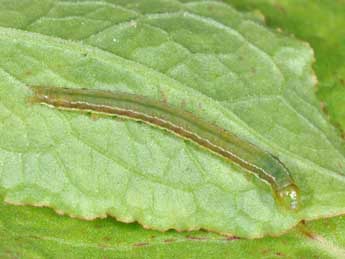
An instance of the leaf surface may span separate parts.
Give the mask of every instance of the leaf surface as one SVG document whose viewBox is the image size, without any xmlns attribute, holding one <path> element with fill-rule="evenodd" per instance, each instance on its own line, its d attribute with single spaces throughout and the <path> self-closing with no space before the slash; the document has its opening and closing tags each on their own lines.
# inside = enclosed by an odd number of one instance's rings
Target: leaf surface
<svg viewBox="0 0 345 259">
<path fill-rule="evenodd" d="M 282 234 L 303 219 L 312 219 L 344 213 L 345 198 L 342 194 L 344 189 L 344 149 L 338 134 L 323 115 L 313 91 L 316 80 L 311 68 L 314 53 L 307 44 L 266 28 L 255 14 L 240 13 L 221 2 L 135 1 L 80 1 L 7 1 L 1 0 L 2 12 L 6 14 L 0 21 L 0 124 L 0 185 L 4 192 L 4 200 L 9 203 L 52 207 L 58 212 L 81 218 L 90 219 L 110 215 L 124 222 L 136 221 L 148 228 L 159 229 L 196 230 L 200 228 L 250 238 Z M 166 100 L 233 132 L 279 157 L 288 167 L 301 190 L 302 208 L 298 213 L 292 214 L 277 206 L 269 186 L 236 166 L 217 158 L 209 152 L 164 131 L 132 121 L 113 118 L 97 118 L 76 112 L 64 112 L 27 103 L 31 93 L 27 85 L 51 85 L 74 88 L 91 88 L 126 91 Z"/>
<path fill-rule="evenodd" d="M 89 257 L 131 258 L 209 258 L 213 259 L 224 258 L 247 258 L 251 259 L 260 258 L 339 258 L 343 258 L 345 241 L 343 233 L 345 229 L 343 217 L 330 219 L 309 223 L 304 228 L 304 233 L 297 229 L 280 237 L 267 237 L 255 240 L 240 239 L 235 237 L 227 237 L 202 231 L 177 233 L 176 231 L 170 231 L 163 233 L 151 230 L 146 230 L 136 224 L 125 224 L 117 222 L 112 219 L 105 219 L 88 222 L 57 215 L 48 209 L 0 205 L 0 258 L 11 258 L 15 257 L 24 258 L 81 258 Z"/>
</svg>

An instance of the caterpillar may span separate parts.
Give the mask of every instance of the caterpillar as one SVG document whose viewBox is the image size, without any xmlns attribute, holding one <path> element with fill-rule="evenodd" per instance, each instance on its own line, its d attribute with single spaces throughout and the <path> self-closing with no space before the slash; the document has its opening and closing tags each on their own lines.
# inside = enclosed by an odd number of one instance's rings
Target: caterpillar
<svg viewBox="0 0 345 259">
<path fill-rule="evenodd" d="M 255 145 L 222 128 L 213 125 L 189 112 L 182 109 L 168 105 L 166 102 L 156 100 L 145 96 L 115 91 L 111 91 L 88 89 L 75 89 L 56 87 L 30 86 L 34 94 L 31 99 L 31 103 L 38 103 L 43 104 L 60 109 L 74 110 L 99 113 L 118 116 L 146 123 L 168 131 L 192 142 L 218 155 L 223 158 L 240 166 L 269 184 L 277 201 L 284 207 L 293 211 L 297 210 L 299 206 L 299 190 L 286 166 L 275 156 L 268 152 L 261 149 Z"/>
</svg>

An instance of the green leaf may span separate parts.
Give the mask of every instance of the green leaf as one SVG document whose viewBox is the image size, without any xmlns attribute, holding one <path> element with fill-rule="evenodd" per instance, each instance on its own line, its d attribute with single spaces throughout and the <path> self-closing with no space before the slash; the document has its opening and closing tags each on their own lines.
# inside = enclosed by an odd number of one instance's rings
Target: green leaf
<svg viewBox="0 0 345 259">
<path fill-rule="evenodd" d="M 52 210 L 23 207 L 6 206 L 2 205 L 0 209 L 0 258 L 62 258 L 146 258 L 234 258 L 290 258 L 343 258 L 345 241 L 343 233 L 345 229 L 344 218 L 336 218 L 308 224 L 302 232 L 297 229 L 281 237 L 268 237 L 257 240 L 249 240 L 232 237 L 227 237 L 205 232 L 190 232 L 178 233 L 174 231 L 170 231 L 163 233 L 151 230 L 145 230 L 137 224 L 125 224 L 116 222 L 112 219 L 106 219 L 87 222 L 57 215 Z M 317 234 L 314 230 L 322 231 L 323 236 Z"/>
<path fill-rule="evenodd" d="M 316 61 L 314 68 L 319 81 L 318 88 L 318 95 L 323 102 L 324 107 L 332 122 L 339 125 L 339 128 L 345 129 L 345 106 L 341 105 L 345 102 L 345 68 L 344 64 L 345 54 L 345 45 L 340 43 L 345 40 L 345 35 L 341 29 L 345 22 L 344 14 L 345 10 L 344 1 L 310 1 L 300 5 L 298 0 L 284 0 L 277 3 L 272 3 L 266 0 L 260 1 L 244 0 L 246 1 L 234 0 L 229 1 L 237 7 L 246 10 L 252 10 L 256 8 L 263 11 L 267 19 L 268 24 L 274 27 L 279 27 L 310 43 L 315 51 Z"/>
<path fill-rule="evenodd" d="M 142 230 L 138 225 L 117 223 L 110 219 L 91 222 L 83 222 L 58 216 L 47 210 L 30 208 L 20 208 L 2 205 L 0 215 L 1 240 L 0 245 L 1 256 L 11 258 L 15 256 L 30 258 L 57 257 L 64 255 L 70 255 L 75 258 L 89 256 L 103 256 L 108 255 L 113 258 L 133 258 L 144 257 L 157 258 L 169 256 L 180 258 L 198 258 L 202 257 L 213 258 L 237 258 L 256 258 L 260 255 L 268 257 L 276 257 L 282 254 L 287 257 L 300 258 L 320 257 L 325 258 L 342 258 L 341 249 L 344 245 L 343 217 L 327 220 L 318 221 L 310 225 L 327 242 L 322 242 L 292 233 L 279 238 L 268 238 L 253 241 L 239 240 L 224 243 L 207 240 L 187 239 L 183 241 L 183 235 L 198 236 L 204 234 L 200 232 L 176 234 L 178 242 L 172 243 L 168 235 L 175 235 L 175 232 L 158 233 L 154 231 Z M 316 52 L 317 60 L 316 67 L 322 67 L 322 69 L 316 69 L 320 82 L 320 90 L 325 89 L 327 79 L 321 76 L 322 70 L 330 72 L 328 79 L 332 81 L 332 73 L 345 76 L 339 72 L 345 66 L 337 64 L 342 60 L 337 58 L 343 53 L 340 48 L 335 48 L 337 42 L 341 42 L 342 38 L 341 33 L 336 35 L 335 32 L 341 32 L 340 22 L 345 23 L 343 15 L 343 5 L 334 1 L 309 1 L 302 4 L 296 0 L 280 1 L 281 5 L 277 5 L 270 1 L 242 0 L 237 3 L 230 1 L 239 7 L 251 10 L 257 8 L 263 11 L 268 21 L 273 27 L 279 26 L 286 30 L 295 34 L 311 43 Z M 152 246 L 145 245 L 129 246 L 125 249 L 114 249 L 114 244 L 128 244 L 143 241 L 146 233 L 162 239 L 166 237 L 169 241 L 165 242 L 160 245 L 156 243 Z M 332 99 L 327 99 L 327 106 L 330 112 L 331 118 L 339 123 L 343 121 L 339 116 L 335 119 L 334 114 L 342 107 Z M 330 87 L 323 93 L 335 95 L 340 101 L 344 94 L 341 90 L 341 85 L 334 80 L 334 87 Z M 96 238 L 101 228 L 103 233 L 119 234 L 120 238 L 104 244 L 101 238 Z M 16 13 L 16 19 L 12 21 L 17 23 L 24 20 L 20 12 L 5 12 L 12 17 Z M 30 12 L 29 6 L 21 6 L 21 12 Z M 0 18 L 8 23 L 6 16 L 1 13 Z M 319 27 L 324 32 L 322 37 L 318 36 L 320 32 Z M 130 240 L 133 235 L 137 235 L 138 239 Z M 34 11 L 45 11 L 43 7 Z M 336 96 L 334 89 L 340 90 Z M 319 8 L 319 12 L 311 11 Z M 84 242 L 87 236 L 89 242 Z M 309 26 L 315 23 L 315 27 Z M 75 229 L 71 227 L 75 224 Z M 110 240 L 105 236 L 105 240 Z"/>
<path fill-rule="evenodd" d="M 344 151 L 338 135 L 321 113 L 318 101 L 313 94 L 314 78 L 310 65 L 313 59 L 311 48 L 304 43 L 265 28 L 255 14 L 241 14 L 225 4 L 213 2 L 137 1 L 117 3 L 60 1 L 1 1 L 3 15 L 0 21 L 0 105 L 1 113 L 0 165 L 0 181 L 7 203 L 52 207 L 58 212 L 89 219 L 111 215 L 124 222 L 137 221 L 144 226 L 161 230 L 172 228 L 181 230 L 201 228 L 250 238 L 283 233 L 303 219 L 312 219 L 344 213 L 345 199 L 342 195 L 345 177 L 341 170 L 344 159 Z M 47 108 L 28 104 L 28 85 L 50 85 L 107 89 L 119 89 L 159 98 L 163 96 L 176 105 L 182 104 L 190 111 L 235 133 L 278 156 L 289 167 L 301 191 L 303 208 L 295 215 L 281 209 L 275 202 L 269 187 L 260 180 L 248 175 L 240 168 L 219 159 L 212 154 L 161 130 L 131 121 L 105 118 L 96 119 L 74 112 L 62 112 Z"/>
</svg>

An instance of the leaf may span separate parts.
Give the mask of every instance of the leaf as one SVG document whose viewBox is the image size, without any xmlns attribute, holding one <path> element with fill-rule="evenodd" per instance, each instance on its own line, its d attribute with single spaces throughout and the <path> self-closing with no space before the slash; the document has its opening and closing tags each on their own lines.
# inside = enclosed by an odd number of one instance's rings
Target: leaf
<svg viewBox="0 0 345 259">
<path fill-rule="evenodd" d="M 308 224 L 321 237 L 328 242 L 324 243 L 302 236 L 294 232 L 278 238 L 266 238 L 259 240 L 242 240 L 236 239 L 229 242 L 218 242 L 192 239 L 196 236 L 209 235 L 202 232 L 178 233 L 171 231 L 164 233 L 146 230 L 134 224 L 125 224 L 117 223 L 111 219 L 86 222 L 58 216 L 46 209 L 16 207 L 0 205 L 0 257 L 23 257 L 28 258 L 59 257 L 64 256 L 76 258 L 86 256 L 103 256 L 108 255 L 113 258 L 133 258 L 144 257 L 157 258 L 169 256 L 179 258 L 198 258 L 207 256 L 207 258 L 243 258 L 273 257 L 282 256 L 296 258 L 320 257 L 325 258 L 341 258 L 338 253 L 344 245 L 343 217 L 325 220 L 321 220 Z M 340 100 L 344 94 L 341 90 L 341 84 L 336 78 L 344 76 L 341 72 L 344 66 L 339 58 L 343 53 L 340 48 L 335 47 L 337 42 L 342 42 L 340 32 L 344 21 L 342 5 L 335 1 L 308 1 L 301 5 L 299 1 L 292 0 L 286 1 L 279 5 L 266 1 L 241 0 L 230 2 L 236 6 L 250 10 L 257 8 L 263 11 L 269 24 L 274 27 L 279 26 L 286 30 L 311 43 L 316 52 L 317 60 L 315 67 L 319 80 L 320 91 L 335 97 Z M 20 18 L 23 12 L 38 11 L 44 12 L 44 8 L 28 7 L 20 7 L 21 13 L 16 12 L 16 20 L 9 21 L 2 11 L 0 18 L 7 23 L 12 22 L 17 24 L 26 18 Z M 325 99 L 332 120 L 342 124 L 342 118 L 334 115 L 342 106 L 333 99 Z M 141 243 L 150 238 L 152 233 L 159 240 L 167 239 L 170 241 L 150 246 Z M 105 243 L 101 241 L 103 233 L 114 235 L 119 234 L 119 239 L 112 239 Z M 116 248 L 122 244 L 133 244 L 137 242 L 141 245 Z M 171 235 L 178 238 L 176 242 L 172 242 Z M 184 239 L 184 235 L 190 235 L 191 239 Z M 13 16 L 15 12 L 5 10 Z M 135 234 L 137 239 L 129 241 Z M 44 242 L 39 237 L 47 238 Z"/>
<path fill-rule="evenodd" d="M 0 39 L 0 100 L 1 117 L 0 162 L 2 166 L 0 181 L 7 203 L 53 207 L 57 212 L 88 219 L 110 215 L 124 222 L 137 221 L 146 227 L 162 230 L 170 229 L 185 230 L 203 229 L 250 238 L 281 234 L 303 219 L 307 220 L 344 213 L 344 173 L 341 169 L 344 162 L 344 149 L 336 132 L 321 113 L 318 101 L 313 94 L 315 80 L 311 68 L 313 57 L 311 48 L 304 43 L 265 28 L 253 14 L 241 14 L 223 3 L 213 2 L 141 1 L 110 3 L 99 2 L 49 1 L 1 1 L 7 18 L 1 20 Z M 75 112 L 63 112 L 40 106 L 29 105 L 27 101 L 30 93 L 27 85 L 52 85 L 76 88 L 120 89 L 157 98 L 163 98 L 231 131 L 278 156 L 287 165 L 301 190 L 303 208 L 295 214 L 284 211 L 277 205 L 268 186 L 238 167 L 219 159 L 212 154 L 161 130 L 131 121 L 105 118 L 95 118 Z"/>
<path fill-rule="evenodd" d="M 0 258 L 7 258 L 17 257 L 22 258 L 79 258 L 101 258 L 105 257 L 116 258 L 207 258 L 280 258 L 340 258 L 344 251 L 344 223 L 344 218 L 336 218 L 308 224 L 305 228 L 305 233 L 295 230 L 281 237 L 268 237 L 257 240 L 247 240 L 234 237 L 226 237 L 215 234 L 203 232 L 190 232 L 178 233 L 174 231 L 170 231 L 163 233 L 151 230 L 145 230 L 137 224 L 125 224 L 116 222 L 112 219 L 106 219 L 87 222 L 60 216 L 47 209 L 7 206 L 1 205 L 0 210 Z M 314 233 L 314 229 L 322 231 L 323 236 Z"/>
<path fill-rule="evenodd" d="M 267 22 L 274 27 L 282 27 L 289 32 L 294 33 L 297 37 L 306 41 L 315 49 L 316 61 L 314 67 L 319 81 L 317 94 L 323 102 L 325 111 L 329 113 L 330 118 L 334 124 L 339 124 L 340 128 L 345 129 L 345 106 L 341 105 L 345 100 L 345 84 L 344 80 L 345 76 L 345 69 L 343 60 L 345 59 L 345 46 L 339 43 L 345 41 L 345 36 L 341 29 L 345 22 L 344 14 L 345 10 L 344 1 L 316 1 L 308 3 L 307 8 L 297 4 L 298 0 L 285 0 L 280 3 L 276 3 L 272 4 L 267 1 L 260 1 L 260 3 L 251 0 L 243 1 L 231 0 L 230 2 L 239 8 L 250 10 L 257 8 L 265 12 L 265 16 L 267 16 Z M 319 23 L 322 19 L 323 23 Z"/>
</svg>

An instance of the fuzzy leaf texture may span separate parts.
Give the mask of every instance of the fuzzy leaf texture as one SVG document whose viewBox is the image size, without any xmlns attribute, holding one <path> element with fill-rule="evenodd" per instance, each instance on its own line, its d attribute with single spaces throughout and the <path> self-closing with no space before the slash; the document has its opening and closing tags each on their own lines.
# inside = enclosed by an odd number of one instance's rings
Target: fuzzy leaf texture
<svg viewBox="0 0 345 259">
<path fill-rule="evenodd" d="M 196 230 L 201 229 L 249 238 L 283 234 L 302 220 L 309 220 L 341 214 L 345 212 L 345 196 L 344 149 L 339 135 L 322 113 L 314 93 L 316 79 L 311 67 L 314 58 L 312 49 L 305 43 L 267 28 L 256 13 L 241 13 L 224 3 L 213 1 L 75 1 L 1 1 L 0 20 L 0 187 L 6 203 L 53 207 L 56 211 L 75 217 L 89 219 L 110 215 L 123 222 L 138 222 L 145 227 L 160 230 Z M 165 98 L 175 105 L 179 105 L 212 123 L 219 125 L 279 157 L 289 169 L 301 190 L 302 208 L 296 213 L 290 213 L 277 206 L 269 186 L 239 167 L 224 161 L 204 150 L 169 133 L 134 121 L 112 118 L 97 118 L 76 112 L 59 111 L 38 105 L 30 105 L 27 100 L 31 93 L 27 85 L 39 85 L 127 91 L 157 98 Z"/>
</svg>

